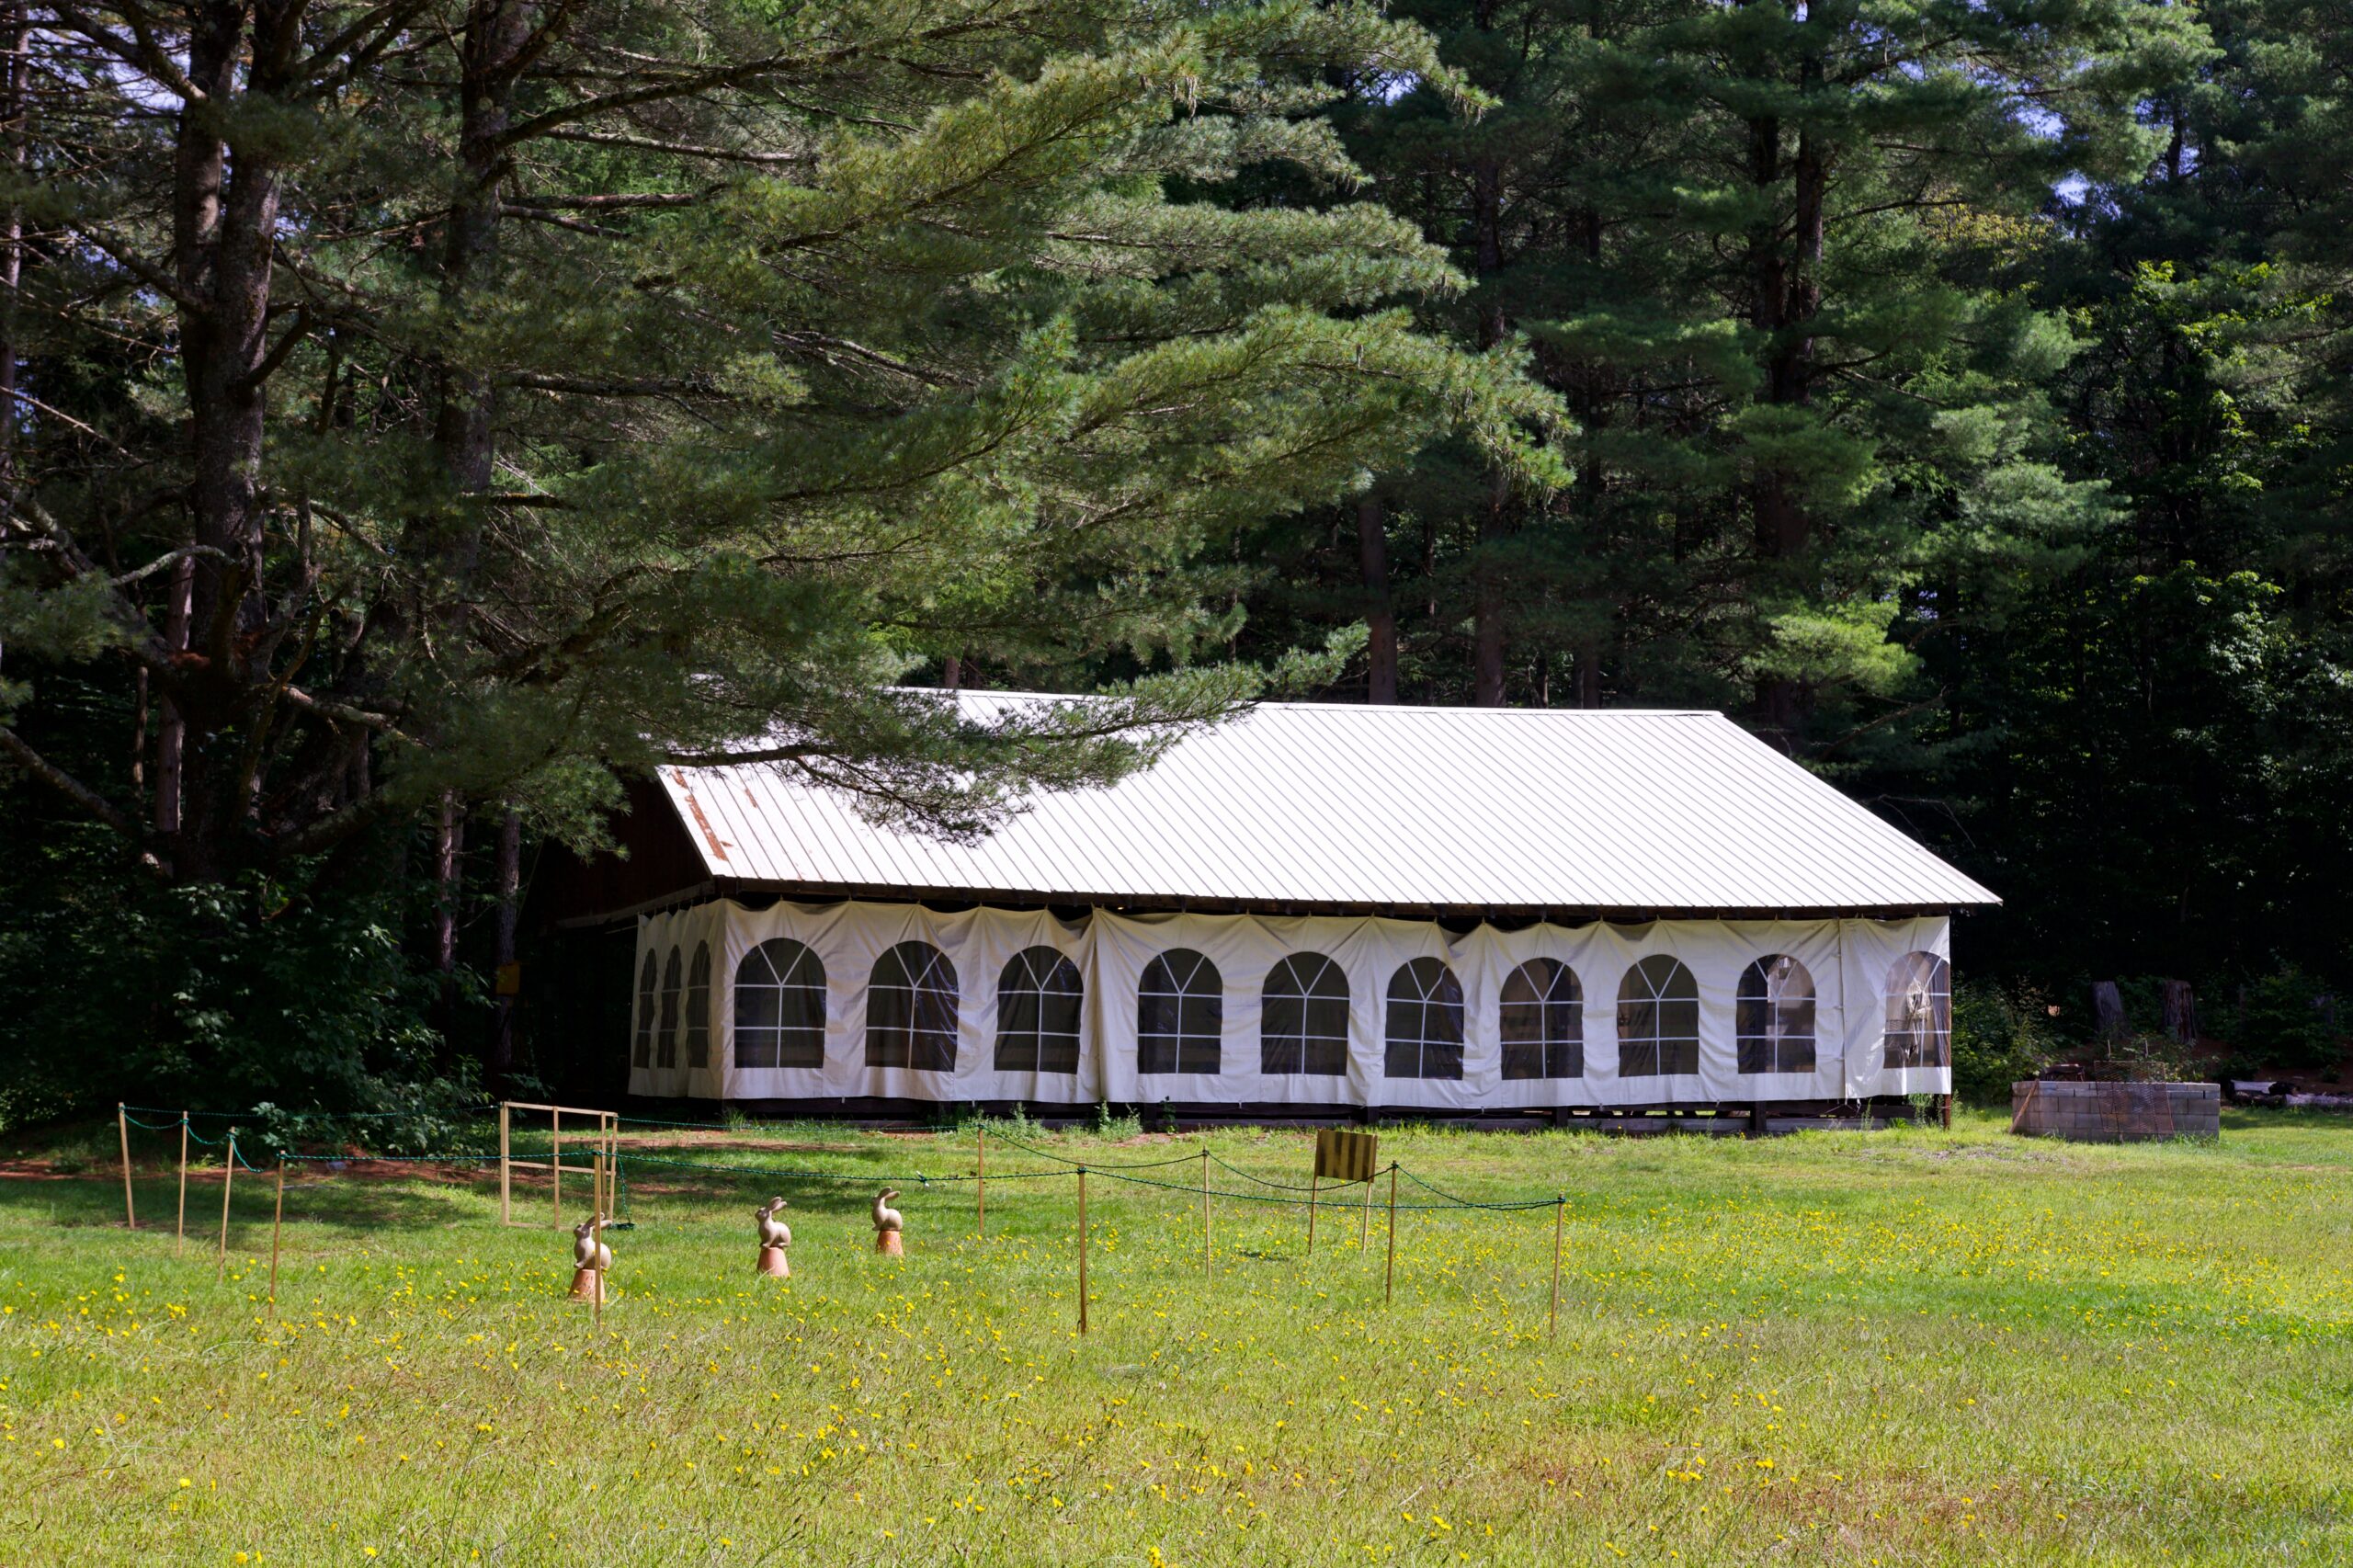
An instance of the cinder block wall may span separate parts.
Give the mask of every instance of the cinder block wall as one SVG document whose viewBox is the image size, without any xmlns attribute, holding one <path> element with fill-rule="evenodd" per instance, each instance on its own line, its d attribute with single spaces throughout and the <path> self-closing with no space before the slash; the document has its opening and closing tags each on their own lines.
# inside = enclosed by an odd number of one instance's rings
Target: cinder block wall
<svg viewBox="0 0 2353 1568">
<path fill-rule="evenodd" d="M 2026 1081 L 2014 1084 L 2012 1132 L 2022 1135 L 2051 1136 L 2079 1142 L 2139 1142 L 2179 1137 L 2219 1138 L 2220 1090 L 2217 1085 L 2200 1083 L 2131 1083 Z"/>
</svg>

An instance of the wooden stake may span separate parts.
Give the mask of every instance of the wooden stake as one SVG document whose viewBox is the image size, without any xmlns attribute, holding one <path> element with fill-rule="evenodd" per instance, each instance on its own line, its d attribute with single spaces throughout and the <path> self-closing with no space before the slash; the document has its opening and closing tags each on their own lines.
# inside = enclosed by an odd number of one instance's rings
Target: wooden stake
<svg viewBox="0 0 2353 1568">
<path fill-rule="evenodd" d="M 227 1147 L 218 1259 L 216 1269 L 216 1284 L 225 1277 L 225 1259 L 229 1223 L 231 1194 L 237 1157 L 234 1128 L 229 1133 Z"/>
<path fill-rule="evenodd" d="M 563 1167 L 561 1161 L 561 1110 L 551 1110 L 551 1169 L 554 1224 L 557 1229 L 562 1230 L 561 1205 L 561 1179 Z"/>
<path fill-rule="evenodd" d="M 1552 1266 L 1549 1337 L 1556 1341 L 1560 1288 L 1560 1276 L 1562 1255 L 1562 1239 L 1565 1203 L 1564 1198 L 1556 1198 L 1556 1219 L 1552 1255 Z"/>
<path fill-rule="evenodd" d="M 1370 1208 L 1373 1191 L 1373 1178 L 1368 1177 L 1365 1182 L 1363 1201 L 1360 1212 L 1359 1241 L 1360 1257 L 1365 1251 L 1369 1232 Z"/>
<path fill-rule="evenodd" d="M 1205 1145 L 1201 1151 L 1201 1181 L 1202 1258 L 1205 1277 L 1211 1275 L 1211 1223 L 1210 1153 Z"/>
<path fill-rule="evenodd" d="M 985 1239 L 985 1124 L 976 1122 L 976 1218 L 979 1236 Z"/>
<path fill-rule="evenodd" d="M 125 1198 L 127 1228 L 136 1231 L 135 1207 L 133 1202 L 131 1172 L 128 1146 L 127 1107 L 119 1101 L 118 1109 L 119 1131 Z"/>
<path fill-rule="evenodd" d="M 1312 1176 L 1311 1182 L 1306 1251 L 1311 1256 L 1313 1251 L 1317 1209 L 1317 1188 L 1320 1183 L 1320 1173 Z"/>
<path fill-rule="evenodd" d="M 601 1338 L 601 1307 L 607 1292 L 608 1276 L 604 1262 L 605 1246 L 601 1240 L 605 1216 L 599 1210 L 596 1217 L 597 1221 L 592 1232 L 595 1247 L 593 1255 L 596 1261 L 593 1324 L 596 1335 Z"/>
<path fill-rule="evenodd" d="M 189 1118 L 185 1109 L 180 1121 L 180 1136 L 178 1164 L 178 1192 L 176 1256 L 184 1254 L 187 1187 L 188 1152 L 189 1137 Z"/>
<path fill-rule="evenodd" d="M 1079 1244 L 1078 1266 L 1079 1332 L 1083 1337 L 1088 1331 L 1087 1295 L 1087 1241 L 1088 1237 L 1086 1190 L 1086 1169 L 1081 1165 L 1077 1172 L 1078 1194 Z"/>
<path fill-rule="evenodd" d="M 501 1225 L 511 1224 L 511 1163 L 510 1122 L 511 1111 L 509 1103 L 501 1101 L 498 1119 Z"/>
<path fill-rule="evenodd" d="M 282 1222 L 286 1165 L 282 1155 L 278 1165 L 272 1239 L 272 1247 L 268 1291 L 268 1308 L 270 1318 L 275 1318 L 275 1290 L 278 1274 Z"/>
<path fill-rule="evenodd" d="M 1389 1222 L 1386 1272 L 1384 1283 L 1384 1305 L 1392 1300 L 1396 1222 L 1397 1165 L 1393 1160 L 1390 1170 Z"/>
</svg>

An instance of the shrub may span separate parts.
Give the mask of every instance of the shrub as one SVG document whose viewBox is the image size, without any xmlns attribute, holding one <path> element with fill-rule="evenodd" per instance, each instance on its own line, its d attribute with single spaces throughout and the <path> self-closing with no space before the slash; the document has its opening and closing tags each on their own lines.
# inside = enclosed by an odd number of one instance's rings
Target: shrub
<svg viewBox="0 0 2353 1568">
<path fill-rule="evenodd" d="M 2050 1028 L 2047 1005 L 2040 994 L 2027 987 L 2009 991 L 1995 982 L 1965 979 L 1954 987 L 1951 1043 L 1954 1092 L 1964 1103 L 2006 1107 L 2014 1082 L 2038 1075 L 2052 1057 L 2057 1042 Z"/>
<path fill-rule="evenodd" d="M 2308 1068 L 2334 1064 L 2341 1051 L 2325 1008 L 2327 994 L 2320 983 L 2290 967 L 2250 982 L 2242 991 L 2234 1022 L 2234 1057 L 2279 1067 Z"/>
</svg>

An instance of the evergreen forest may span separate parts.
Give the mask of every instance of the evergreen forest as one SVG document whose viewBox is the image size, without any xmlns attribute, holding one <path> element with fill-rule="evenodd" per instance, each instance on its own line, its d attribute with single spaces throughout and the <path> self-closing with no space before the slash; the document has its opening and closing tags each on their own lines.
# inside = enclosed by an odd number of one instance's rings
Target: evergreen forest
<svg viewBox="0 0 2353 1568">
<path fill-rule="evenodd" d="M 2092 980 L 2192 982 L 2210 1036 L 2330 1059 L 2336 988 L 2353 980 L 2353 8 L 2322 0 L 0 0 L 0 1124 L 119 1098 L 456 1106 L 544 1072 L 563 1048 L 493 983 L 532 941 L 522 910 L 547 856 L 594 851 L 648 769 L 752 748 L 923 833 L 982 835 L 1034 792 L 1109 782 L 1254 699 L 1722 710 L 1993 888 L 2006 903 L 1955 930 L 1963 1012 L 1995 1050 L 2084 1032 Z M 1108 701 L 977 725 L 922 698 L 938 687 L 1104 692 Z"/>
</svg>

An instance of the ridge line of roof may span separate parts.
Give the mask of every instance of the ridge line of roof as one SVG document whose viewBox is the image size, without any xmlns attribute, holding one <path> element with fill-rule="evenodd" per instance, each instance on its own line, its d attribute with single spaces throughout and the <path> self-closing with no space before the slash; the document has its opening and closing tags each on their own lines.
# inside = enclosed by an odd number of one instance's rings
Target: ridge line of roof
<svg viewBox="0 0 2353 1568">
<path fill-rule="evenodd" d="M 1567 708 L 1490 707 L 1432 703 L 1374 703 L 1264 699 L 1245 702 L 1242 710 L 1270 709 L 1374 714 L 1411 712 L 1470 716 L 1539 716 L 1588 719 L 1611 718 L 1686 718 L 1731 720 L 1719 710 L 1657 708 Z M 1041 701 L 1091 702 L 1114 700 L 1110 694 L 1051 692 L 994 688 L 897 687 L 901 692 L 961 699 L 965 697 Z"/>
</svg>

